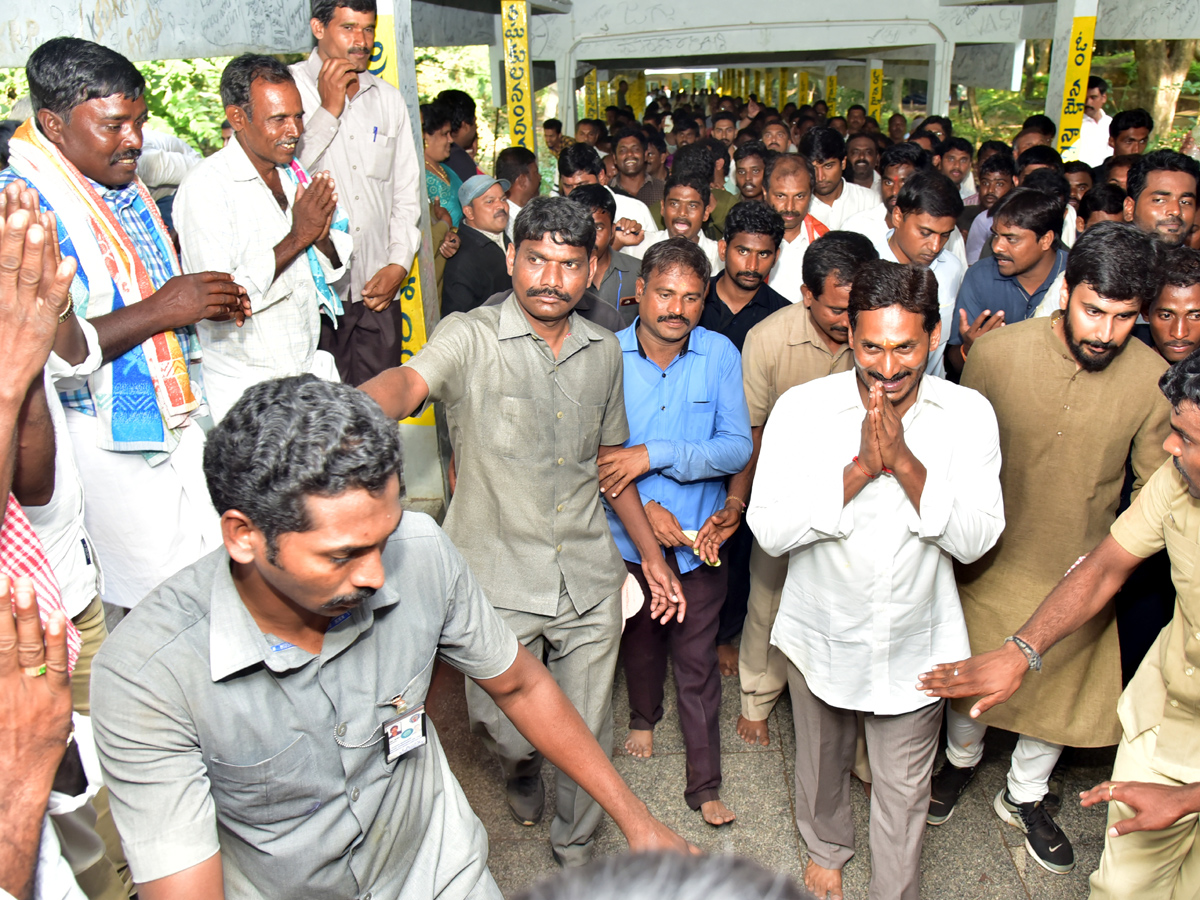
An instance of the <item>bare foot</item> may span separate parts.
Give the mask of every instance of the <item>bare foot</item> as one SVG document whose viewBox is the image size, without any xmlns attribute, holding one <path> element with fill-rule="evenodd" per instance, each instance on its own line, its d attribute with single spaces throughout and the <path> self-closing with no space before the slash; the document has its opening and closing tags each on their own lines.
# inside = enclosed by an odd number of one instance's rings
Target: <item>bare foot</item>
<svg viewBox="0 0 1200 900">
<path fill-rule="evenodd" d="M 728 824 L 736 820 L 735 814 L 720 799 L 702 802 L 700 809 L 703 818 L 709 825 L 718 826 Z"/>
<path fill-rule="evenodd" d="M 739 675 L 739 651 L 736 646 L 729 644 L 718 644 L 717 648 L 718 666 L 720 674 L 725 677 L 732 677 Z"/>
<path fill-rule="evenodd" d="M 653 732 L 649 730 L 630 729 L 625 745 L 626 751 L 631 755 L 638 758 L 651 758 L 653 751 Z"/>
<path fill-rule="evenodd" d="M 838 869 L 827 869 L 817 864 L 810 859 L 807 864 L 804 876 L 805 887 L 821 900 L 843 900 L 842 879 L 842 871 Z"/>
<path fill-rule="evenodd" d="M 766 747 L 769 743 L 769 734 L 767 720 L 750 720 L 740 714 L 737 724 L 737 733 L 744 741 L 752 745 L 759 744 Z"/>
</svg>

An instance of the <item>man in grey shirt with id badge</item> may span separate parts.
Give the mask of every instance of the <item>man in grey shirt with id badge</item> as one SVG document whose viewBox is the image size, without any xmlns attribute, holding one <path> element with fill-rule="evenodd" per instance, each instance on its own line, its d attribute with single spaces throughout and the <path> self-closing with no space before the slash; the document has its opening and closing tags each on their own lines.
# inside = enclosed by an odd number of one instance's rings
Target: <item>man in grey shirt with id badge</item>
<svg viewBox="0 0 1200 900">
<path fill-rule="evenodd" d="M 500 898 L 486 865 L 487 837 L 450 770 L 424 703 L 437 654 L 478 682 L 537 747 L 603 804 L 636 849 L 686 846 L 632 795 L 548 672 L 519 643 L 491 607 L 458 551 L 428 516 L 402 510 L 401 455 L 397 428 L 365 393 L 305 375 L 255 384 L 208 437 L 204 472 L 221 520 L 224 546 L 161 584 L 124 622 L 96 658 L 91 689 L 96 738 L 116 820 L 142 900 L 303 897 L 307 900 L 465 898 Z"/>
</svg>

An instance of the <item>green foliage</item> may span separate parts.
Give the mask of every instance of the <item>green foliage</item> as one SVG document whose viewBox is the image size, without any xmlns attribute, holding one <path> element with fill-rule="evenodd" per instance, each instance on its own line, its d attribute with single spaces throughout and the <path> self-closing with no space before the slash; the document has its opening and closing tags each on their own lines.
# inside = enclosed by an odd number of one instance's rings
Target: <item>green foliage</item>
<svg viewBox="0 0 1200 900">
<path fill-rule="evenodd" d="M 8 118 L 8 114 L 17 100 L 29 93 L 28 84 L 23 67 L 22 68 L 0 69 L 0 119 Z"/>
<path fill-rule="evenodd" d="M 220 76 L 230 57 L 202 59 L 153 61 L 137 64 L 147 82 L 146 97 L 152 126 L 169 131 L 207 155 L 222 147 L 220 126 L 225 116 L 219 93 Z"/>
</svg>

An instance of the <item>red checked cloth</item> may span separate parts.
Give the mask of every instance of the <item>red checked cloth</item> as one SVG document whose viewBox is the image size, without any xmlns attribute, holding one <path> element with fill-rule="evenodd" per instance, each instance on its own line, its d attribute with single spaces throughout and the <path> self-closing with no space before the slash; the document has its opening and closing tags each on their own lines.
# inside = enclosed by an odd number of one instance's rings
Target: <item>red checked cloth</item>
<svg viewBox="0 0 1200 900">
<path fill-rule="evenodd" d="M 66 613 L 54 572 L 37 535 L 22 508 L 10 492 L 0 533 L 0 571 L 11 578 L 28 577 L 33 581 L 41 620 L 44 626 L 50 614 L 55 611 Z M 69 661 L 69 670 L 73 671 L 82 646 L 81 636 L 71 619 L 66 617 L 66 632 Z"/>
</svg>

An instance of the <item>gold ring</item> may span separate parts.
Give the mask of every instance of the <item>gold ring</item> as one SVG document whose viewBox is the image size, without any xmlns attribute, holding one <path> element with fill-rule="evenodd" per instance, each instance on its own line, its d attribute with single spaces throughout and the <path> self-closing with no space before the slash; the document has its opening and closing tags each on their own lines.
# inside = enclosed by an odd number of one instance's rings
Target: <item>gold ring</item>
<svg viewBox="0 0 1200 900">
<path fill-rule="evenodd" d="M 46 675 L 47 668 L 45 664 L 33 667 L 23 667 L 24 674 L 29 677 L 36 677 Z"/>
<path fill-rule="evenodd" d="M 956 667 L 953 672 L 953 677 L 958 677 L 959 675 L 959 671 Z"/>
<path fill-rule="evenodd" d="M 1113 800 L 1113 786 L 1110 782 L 1109 789 L 1109 797 L 1110 801 Z"/>
</svg>

